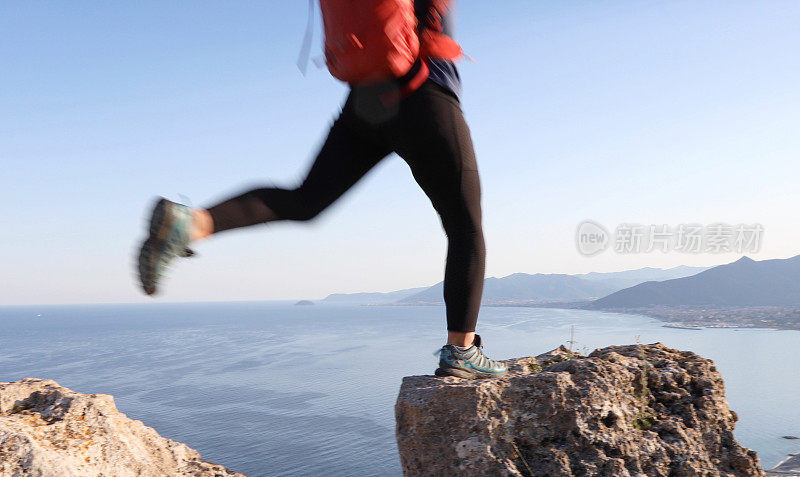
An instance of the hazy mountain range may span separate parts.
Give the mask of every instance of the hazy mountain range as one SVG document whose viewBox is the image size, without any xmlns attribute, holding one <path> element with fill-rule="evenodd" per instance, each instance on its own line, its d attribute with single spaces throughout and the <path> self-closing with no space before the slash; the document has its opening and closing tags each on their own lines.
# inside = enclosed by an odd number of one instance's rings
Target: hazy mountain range
<svg viewBox="0 0 800 477">
<path fill-rule="evenodd" d="M 595 272 L 578 275 L 554 274 L 536 274 L 516 273 L 502 278 L 490 277 L 484 281 L 483 304 L 541 303 L 586 300 L 602 297 L 628 287 L 649 281 L 667 280 L 696 274 L 708 268 L 680 266 L 671 269 L 645 268 L 618 272 L 602 273 Z M 443 284 L 440 282 L 432 286 L 412 288 L 383 293 L 372 293 L 332 294 L 322 300 L 327 303 L 371 304 L 443 304 Z"/>
<path fill-rule="evenodd" d="M 646 268 L 610 273 L 590 273 L 578 275 L 516 273 L 502 278 L 490 277 L 484 281 L 483 305 L 510 305 L 594 309 L 642 314 L 663 320 L 693 326 L 730 326 L 763 327 L 781 329 L 800 329 L 800 255 L 792 258 L 755 261 L 745 256 L 731 263 L 708 268 L 682 266 L 669 269 Z M 394 304 L 398 305 L 443 304 L 443 287 L 441 282 L 429 287 L 420 287 L 381 293 L 333 294 L 322 301 L 355 304 Z"/>
<path fill-rule="evenodd" d="M 486 278 L 484 282 L 483 303 L 490 304 L 503 303 L 569 301 L 592 298 L 601 297 L 620 289 L 603 280 L 587 280 L 575 276 L 562 274 L 534 274 L 517 273 L 501 278 L 492 277 Z M 420 304 L 443 303 L 443 283 L 441 282 L 433 286 L 399 300 L 400 303 L 413 304 Z"/>
<path fill-rule="evenodd" d="M 624 288 L 630 287 L 648 281 L 660 281 L 691 276 L 711 268 L 707 267 L 678 266 L 670 269 L 662 269 L 650 267 L 618 272 L 606 273 L 593 272 L 574 276 L 588 280 L 599 281 L 607 281 L 617 287 Z"/>
<path fill-rule="evenodd" d="M 800 255 L 786 259 L 776 259 L 757 261 L 744 257 L 734 262 L 714 267 L 691 276 L 663 281 L 648 281 L 613 293 L 592 303 L 590 308 L 629 308 L 653 306 L 785 306 L 800 305 Z"/>
<path fill-rule="evenodd" d="M 368 304 L 384 304 L 394 302 L 418 292 L 428 289 L 429 287 L 425 286 L 400 290 L 389 292 L 370 292 L 348 293 L 339 293 L 331 294 L 322 300 L 327 303 Z"/>
</svg>

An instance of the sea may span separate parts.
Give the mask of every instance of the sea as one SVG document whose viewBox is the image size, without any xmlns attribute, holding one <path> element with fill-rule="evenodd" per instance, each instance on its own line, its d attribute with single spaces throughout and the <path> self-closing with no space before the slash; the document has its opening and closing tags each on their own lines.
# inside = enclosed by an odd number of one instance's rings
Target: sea
<svg viewBox="0 0 800 477">
<path fill-rule="evenodd" d="M 312 306 L 297 306 L 292 302 L 229 302 L 0 307 L 0 382 L 30 377 L 49 378 L 78 392 L 112 394 L 120 411 L 156 429 L 160 434 L 195 448 L 208 460 L 253 476 L 398 476 L 402 474 L 395 439 L 394 405 L 403 376 L 432 373 L 438 364 L 434 353 L 445 341 L 445 318 L 442 306 L 367 306 L 319 303 Z M 585 352 L 603 346 L 656 342 L 711 358 L 724 377 L 727 399 L 739 418 L 734 432 L 741 444 L 757 451 L 765 468 L 773 467 L 788 454 L 800 452 L 800 440 L 783 439 L 784 435 L 800 436 L 799 331 L 741 328 L 675 329 L 649 317 L 591 311 L 512 307 L 483 307 L 478 327 L 488 356 L 498 359 L 536 355 L 567 344 L 574 332 L 572 349 Z"/>
</svg>

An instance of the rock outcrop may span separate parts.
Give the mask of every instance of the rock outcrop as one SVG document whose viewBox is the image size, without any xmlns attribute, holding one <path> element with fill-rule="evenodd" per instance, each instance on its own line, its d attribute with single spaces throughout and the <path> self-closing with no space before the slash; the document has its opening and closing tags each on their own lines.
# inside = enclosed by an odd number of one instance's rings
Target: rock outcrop
<svg viewBox="0 0 800 477">
<path fill-rule="evenodd" d="M 766 477 L 800 477 L 800 454 L 793 454 L 781 462 L 775 467 L 766 471 Z"/>
<path fill-rule="evenodd" d="M 111 396 L 99 394 L 81 394 L 60 386 L 52 380 L 26 379 L 19 381 L 0 384 L 0 476 L 56 476 L 60 477 L 83 476 L 171 476 L 230 477 L 243 475 L 218 465 L 202 461 L 199 453 L 185 445 L 162 437 L 153 429 L 127 417 L 118 411 Z"/>
<path fill-rule="evenodd" d="M 424 376 L 405 377 L 396 405 L 397 439 L 404 473 L 408 476 L 486 476 L 665 476 L 764 476 L 756 453 L 739 445 L 732 434 L 737 417 L 725 400 L 723 380 L 712 361 L 689 351 L 680 351 L 658 344 L 615 346 L 595 350 L 586 357 L 572 353 L 564 347 L 533 357 L 509 360 L 509 376 L 497 379 L 465 380 Z"/>
</svg>

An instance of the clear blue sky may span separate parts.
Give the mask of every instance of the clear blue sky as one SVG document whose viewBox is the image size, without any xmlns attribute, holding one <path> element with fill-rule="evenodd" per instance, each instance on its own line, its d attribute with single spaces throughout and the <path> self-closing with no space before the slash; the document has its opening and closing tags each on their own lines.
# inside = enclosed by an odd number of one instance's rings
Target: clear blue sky
<svg viewBox="0 0 800 477">
<path fill-rule="evenodd" d="M 735 255 L 642 254 L 626 256 L 608 252 L 589 259 L 577 254 L 572 237 L 580 220 L 593 219 L 612 228 L 618 223 L 762 223 L 766 231 L 759 260 L 800 254 L 800 190 L 797 186 L 800 152 L 800 3 L 793 1 L 665 1 L 549 2 L 461 0 L 458 10 L 457 38 L 477 63 L 463 63 L 464 109 L 472 130 L 483 181 L 488 277 L 520 272 L 576 273 L 683 264 L 708 265 L 735 260 Z M 255 184 L 293 184 L 300 180 L 344 98 L 345 89 L 320 68 L 303 78 L 294 65 L 306 22 L 306 2 L 154 2 L 6 2 L 0 3 L 0 221 L 0 304 L 141 301 L 131 262 L 142 233 L 146 209 L 157 194 L 180 200 L 181 193 L 200 206 Z M 442 278 L 446 242 L 437 217 L 401 159 L 391 156 L 314 223 L 283 223 L 227 233 L 198 246 L 199 259 L 178 263 L 159 301 L 318 298 L 332 292 L 382 291 L 436 283 Z M 321 54 L 317 35 L 314 54 Z"/>
</svg>

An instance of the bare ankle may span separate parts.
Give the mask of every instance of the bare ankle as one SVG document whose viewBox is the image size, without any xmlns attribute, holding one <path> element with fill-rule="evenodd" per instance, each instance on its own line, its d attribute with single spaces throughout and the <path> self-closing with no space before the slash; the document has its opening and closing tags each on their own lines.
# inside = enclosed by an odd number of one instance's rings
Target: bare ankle
<svg viewBox="0 0 800 477">
<path fill-rule="evenodd" d="M 213 219 L 207 210 L 199 209 L 192 209 L 193 219 L 190 234 L 190 241 L 196 241 L 207 237 L 213 234 L 214 230 L 214 226 Z"/>
<path fill-rule="evenodd" d="M 448 331 L 448 337 L 447 344 L 451 344 L 457 346 L 466 347 L 472 345 L 474 341 L 475 336 L 475 332 L 464 332 Z"/>
</svg>

